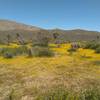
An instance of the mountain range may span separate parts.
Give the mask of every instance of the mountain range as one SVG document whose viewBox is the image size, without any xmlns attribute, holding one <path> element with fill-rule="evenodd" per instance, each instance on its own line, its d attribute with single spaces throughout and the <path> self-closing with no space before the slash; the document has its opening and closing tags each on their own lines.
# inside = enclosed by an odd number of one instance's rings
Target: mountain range
<svg viewBox="0 0 100 100">
<path fill-rule="evenodd" d="M 16 34 L 20 34 L 26 41 L 34 40 L 36 38 L 37 34 L 41 34 L 41 36 L 47 36 L 51 38 L 53 38 L 53 34 L 56 33 L 58 34 L 57 41 L 61 43 L 63 42 L 74 41 L 87 41 L 96 40 L 100 40 L 100 32 L 92 31 L 91 31 L 80 29 L 69 30 L 55 29 L 48 30 L 44 29 L 34 26 L 28 25 L 13 21 L 5 20 L 0 20 L 0 42 L 6 42 L 7 39 L 6 38 L 8 34 L 12 37 L 11 38 L 12 41 L 16 41 Z"/>
</svg>

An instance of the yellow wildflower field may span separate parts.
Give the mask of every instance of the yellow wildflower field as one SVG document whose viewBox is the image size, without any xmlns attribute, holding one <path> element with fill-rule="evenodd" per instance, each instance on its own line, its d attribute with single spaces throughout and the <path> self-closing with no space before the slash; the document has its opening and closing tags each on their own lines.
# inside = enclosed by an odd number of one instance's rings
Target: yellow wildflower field
<svg viewBox="0 0 100 100">
<path fill-rule="evenodd" d="M 67 51 L 71 46 L 71 44 L 61 44 L 59 45 L 53 44 L 48 45 L 52 48 L 49 48 L 55 52 L 55 56 L 51 57 L 35 57 L 29 58 L 26 56 L 18 56 L 11 59 L 6 59 L 2 57 L 0 57 L 0 100 L 6 100 L 6 99 L 10 93 L 14 90 L 14 100 L 37 100 L 34 98 L 37 98 L 40 94 L 45 93 L 50 89 L 52 89 L 56 87 L 64 86 L 67 89 L 72 89 L 73 91 L 77 91 L 77 92 L 88 87 L 91 87 L 92 85 L 96 85 L 100 86 L 100 54 L 96 54 L 93 50 L 87 49 L 81 49 L 83 48 L 78 49 L 75 53 L 71 54 Z M 11 47 L 18 47 L 18 45 L 13 45 L 12 43 Z M 41 100 L 43 99 L 38 99 Z"/>
</svg>

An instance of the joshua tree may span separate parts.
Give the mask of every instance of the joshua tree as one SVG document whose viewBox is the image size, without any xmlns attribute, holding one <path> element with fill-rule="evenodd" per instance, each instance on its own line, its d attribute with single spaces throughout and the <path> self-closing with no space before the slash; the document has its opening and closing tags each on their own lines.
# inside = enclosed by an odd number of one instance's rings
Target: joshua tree
<svg viewBox="0 0 100 100">
<path fill-rule="evenodd" d="M 26 44 L 25 43 L 25 42 L 22 36 L 18 33 L 16 34 L 17 36 L 18 42 L 22 45 Z"/>
<path fill-rule="evenodd" d="M 53 33 L 54 40 L 55 39 L 57 39 L 59 35 L 58 33 Z"/>
<path fill-rule="evenodd" d="M 80 48 L 80 45 L 77 43 L 72 43 L 71 46 L 71 48 L 76 49 Z"/>
<path fill-rule="evenodd" d="M 57 42 L 57 38 L 58 40 L 59 35 L 56 31 L 54 34 L 53 32 L 53 37 L 56 44 Z"/>
<path fill-rule="evenodd" d="M 49 40 L 50 39 L 46 36 L 43 36 L 43 33 L 42 35 L 40 31 L 39 33 L 37 33 L 36 37 L 33 43 L 33 45 L 42 46 L 48 46 Z"/>
</svg>

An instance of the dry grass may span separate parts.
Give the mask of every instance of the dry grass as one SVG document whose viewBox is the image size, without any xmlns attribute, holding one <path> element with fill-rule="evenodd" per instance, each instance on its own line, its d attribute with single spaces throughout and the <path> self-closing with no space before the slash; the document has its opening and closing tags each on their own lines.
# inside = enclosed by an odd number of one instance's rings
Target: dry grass
<svg viewBox="0 0 100 100">
<path fill-rule="evenodd" d="M 54 48 L 56 47 L 50 48 L 55 52 L 58 54 L 53 57 L 38 57 L 28 58 L 24 56 L 19 56 L 12 59 L 6 59 L 2 57 L 0 57 L 0 100 L 84 100 L 79 98 L 75 99 L 73 96 L 76 92 L 78 96 L 82 90 L 84 91 L 89 88 L 91 89 L 91 88 L 95 87 L 99 89 L 100 87 L 100 64 L 95 64 L 94 62 L 98 61 L 100 59 L 100 55 L 99 54 L 95 54 L 94 51 L 82 49 L 80 49 L 72 55 L 69 55 L 68 51 L 67 53 L 67 49 L 71 46 L 69 45 L 64 44 L 59 47 Z M 73 99 L 69 99 L 66 97 L 65 99 L 57 98 L 59 96 L 57 95 L 51 99 L 45 98 L 43 97 L 50 97 L 51 94 L 52 96 L 53 91 L 57 90 L 55 89 L 61 89 L 62 91 L 60 91 L 61 96 L 66 95 L 68 94 L 65 94 L 70 91 L 71 91 Z M 92 99 L 95 100 L 100 100 L 98 99 Z M 53 96 L 56 93 L 54 92 Z M 83 99 L 86 100 L 90 100 L 88 99 Z M 66 93 L 64 94 L 63 93 L 63 92 Z M 66 92 L 65 92 L 64 91 L 68 91 Z"/>
</svg>

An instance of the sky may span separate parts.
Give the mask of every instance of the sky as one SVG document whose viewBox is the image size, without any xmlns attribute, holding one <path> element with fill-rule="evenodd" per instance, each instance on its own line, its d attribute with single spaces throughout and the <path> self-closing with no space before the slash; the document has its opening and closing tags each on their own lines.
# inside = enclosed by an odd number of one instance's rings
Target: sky
<svg viewBox="0 0 100 100">
<path fill-rule="evenodd" d="M 72 29 L 85 29 L 89 30 L 100 31 L 100 0 L 0 0 L 0 19 L 12 20 L 15 21 L 31 25 L 36 26 L 43 28 L 48 29 L 58 28 L 67 30 Z"/>
</svg>

